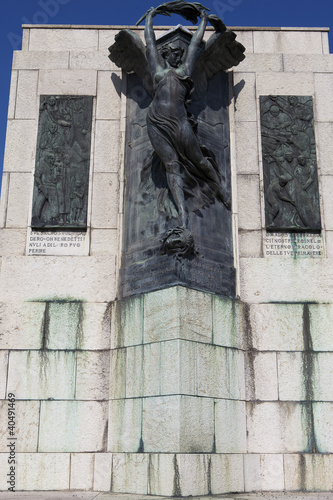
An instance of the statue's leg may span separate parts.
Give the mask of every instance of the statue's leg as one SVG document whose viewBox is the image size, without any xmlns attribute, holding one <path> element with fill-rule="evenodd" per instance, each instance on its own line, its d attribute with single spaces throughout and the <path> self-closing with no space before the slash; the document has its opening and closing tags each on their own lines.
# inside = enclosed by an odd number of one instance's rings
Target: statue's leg
<svg viewBox="0 0 333 500">
<path fill-rule="evenodd" d="M 177 208 L 181 222 L 182 226 L 187 227 L 188 219 L 188 215 L 185 208 L 185 198 L 183 188 L 183 180 L 180 175 L 180 165 L 178 161 L 170 161 L 165 163 L 167 182 Z"/>
<path fill-rule="evenodd" d="M 187 227 L 187 222 L 188 216 L 185 207 L 185 198 L 183 188 L 183 181 L 180 175 L 180 164 L 178 160 L 178 155 L 176 151 L 172 146 L 160 133 L 156 131 L 154 127 L 148 127 L 148 134 L 154 149 L 160 158 L 166 171 L 166 176 L 169 189 L 171 193 L 177 209 L 181 223 L 185 227 Z"/>
</svg>

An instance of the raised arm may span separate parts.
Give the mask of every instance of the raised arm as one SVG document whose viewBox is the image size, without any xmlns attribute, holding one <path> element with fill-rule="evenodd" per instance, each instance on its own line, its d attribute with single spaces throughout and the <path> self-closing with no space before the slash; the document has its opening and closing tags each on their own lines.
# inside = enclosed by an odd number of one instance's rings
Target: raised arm
<svg viewBox="0 0 333 500">
<path fill-rule="evenodd" d="M 153 78 L 158 68 L 160 64 L 159 60 L 159 56 L 157 48 L 155 35 L 153 27 L 153 18 L 156 14 L 155 9 L 152 7 L 148 12 L 146 17 L 145 28 L 144 35 L 145 33 L 145 38 L 147 49 L 147 58 L 151 73 Z"/>
<path fill-rule="evenodd" d="M 208 15 L 206 11 L 202 9 L 201 14 L 201 21 L 194 35 L 193 36 L 187 52 L 185 64 L 188 74 L 191 75 L 196 60 L 198 56 L 198 50 L 203 38 L 207 24 L 208 19 Z"/>
</svg>

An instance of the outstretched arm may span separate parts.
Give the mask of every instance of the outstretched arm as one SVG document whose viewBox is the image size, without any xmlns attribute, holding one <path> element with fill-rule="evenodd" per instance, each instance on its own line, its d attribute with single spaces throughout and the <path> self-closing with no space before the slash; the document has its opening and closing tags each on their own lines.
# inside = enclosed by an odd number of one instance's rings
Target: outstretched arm
<svg viewBox="0 0 333 500">
<path fill-rule="evenodd" d="M 201 14 L 201 21 L 199 25 L 197 30 L 193 36 L 187 52 L 185 64 L 187 69 L 188 74 L 191 75 L 195 62 L 198 56 L 198 50 L 203 38 L 207 24 L 208 19 L 208 15 L 206 11 L 202 9 Z"/>
<path fill-rule="evenodd" d="M 146 18 L 145 27 L 145 31 L 144 31 L 147 48 L 147 59 L 151 72 L 153 78 L 155 74 L 159 65 L 159 55 L 157 49 L 156 40 L 154 31 L 153 26 L 153 18 L 156 14 L 156 10 L 152 7 L 148 12 Z"/>
</svg>

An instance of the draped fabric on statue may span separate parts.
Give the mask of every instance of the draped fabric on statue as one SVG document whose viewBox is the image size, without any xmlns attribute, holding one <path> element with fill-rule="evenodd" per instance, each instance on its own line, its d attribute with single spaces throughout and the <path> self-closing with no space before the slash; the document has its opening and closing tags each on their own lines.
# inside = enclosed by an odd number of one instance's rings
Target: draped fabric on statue
<svg viewBox="0 0 333 500">
<path fill-rule="evenodd" d="M 165 151 L 173 151 L 179 165 L 185 197 L 186 208 L 188 212 L 194 211 L 204 207 L 214 202 L 219 186 L 207 174 L 207 164 L 219 175 L 218 168 L 213 155 L 205 146 L 200 145 L 202 153 L 210 161 L 205 163 L 205 172 L 200 164 L 193 163 L 190 158 L 192 149 L 198 145 L 198 139 L 195 133 L 196 123 L 193 117 L 188 113 L 187 106 L 193 86 L 193 81 L 187 76 L 180 76 L 175 70 L 169 70 L 161 80 L 156 84 L 154 99 L 149 108 L 147 116 L 147 125 L 149 137 L 156 152 L 165 155 Z M 144 167 L 141 178 L 144 184 L 147 179 L 148 173 L 151 172 L 152 176 L 166 179 L 165 174 L 165 166 L 153 155 L 150 162 Z M 160 197 L 160 203 L 159 210 L 167 212 L 171 211 L 165 207 L 166 199 L 163 192 Z"/>
</svg>

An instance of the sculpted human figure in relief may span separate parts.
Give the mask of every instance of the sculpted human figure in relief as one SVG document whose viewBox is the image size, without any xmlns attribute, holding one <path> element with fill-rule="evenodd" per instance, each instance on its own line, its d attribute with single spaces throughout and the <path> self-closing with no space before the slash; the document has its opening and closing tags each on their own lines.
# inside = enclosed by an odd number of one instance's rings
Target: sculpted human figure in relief
<svg viewBox="0 0 333 500">
<path fill-rule="evenodd" d="M 153 98 L 147 113 L 147 131 L 154 150 L 160 160 L 166 176 L 169 192 L 178 213 L 177 225 L 174 229 L 178 235 L 183 230 L 187 230 L 189 212 L 198 210 L 215 202 L 221 202 L 228 211 L 230 207 L 230 194 L 226 192 L 214 155 L 208 148 L 200 144 L 196 132 L 196 123 L 194 117 L 189 113 L 188 106 L 193 92 L 202 93 L 206 91 L 208 79 L 216 73 L 238 64 L 244 57 L 244 47 L 235 41 L 236 35 L 228 30 L 220 19 L 214 15 L 208 15 L 206 8 L 202 4 L 180 1 L 164 3 L 156 9 L 152 7 L 145 15 L 145 47 L 138 36 L 130 30 L 123 30 L 117 35 L 115 44 L 110 47 L 110 59 L 127 72 L 134 71 L 141 76 L 147 90 Z M 195 23 L 200 17 L 200 23 L 186 51 L 178 45 L 170 44 L 162 49 L 161 54 L 158 50 L 153 27 L 153 18 L 158 14 L 169 15 L 176 12 Z M 213 25 L 216 31 L 205 44 L 204 50 L 200 50 L 208 21 Z M 168 252 L 168 244 L 164 241 L 164 247 Z M 170 254 L 173 251 L 170 244 Z"/>
</svg>

